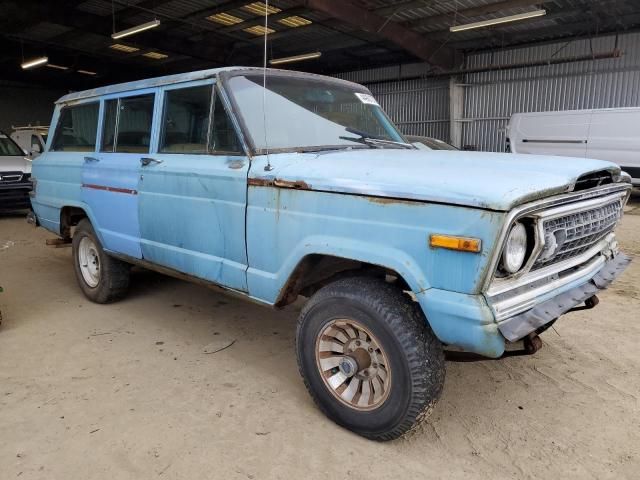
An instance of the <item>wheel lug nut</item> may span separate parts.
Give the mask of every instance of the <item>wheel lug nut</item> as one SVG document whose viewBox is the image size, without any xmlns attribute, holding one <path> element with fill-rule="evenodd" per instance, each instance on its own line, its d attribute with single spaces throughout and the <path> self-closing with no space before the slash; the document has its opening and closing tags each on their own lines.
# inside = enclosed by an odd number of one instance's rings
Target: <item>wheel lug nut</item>
<svg viewBox="0 0 640 480">
<path fill-rule="evenodd" d="M 360 341 L 356 341 L 356 345 L 359 346 L 361 345 L 361 342 Z"/>
<path fill-rule="evenodd" d="M 368 350 L 371 354 L 373 352 L 373 348 L 371 347 L 369 347 Z"/>
</svg>

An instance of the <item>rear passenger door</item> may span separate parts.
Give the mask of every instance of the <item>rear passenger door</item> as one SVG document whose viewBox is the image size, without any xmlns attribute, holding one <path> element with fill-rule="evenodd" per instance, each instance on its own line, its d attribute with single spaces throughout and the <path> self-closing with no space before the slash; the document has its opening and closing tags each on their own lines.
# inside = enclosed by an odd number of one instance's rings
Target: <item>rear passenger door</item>
<svg viewBox="0 0 640 480">
<path fill-rule="evenodd" d="M 93 212 L 104 247 L 108 250 L 135 258 L 141 258 L 138 194 L 139 173 L 142 160 L 149 155 L 153 133 L 154 104 L 156 96 L 155 88 L 126 94 L 105 97 L 101 103 L 101 114 L 100 145 L 99 152 L 93 155 L 87 155 L 84 160 L 82 193 L 84 201 L 89 204 Z"/>
<path fill-rule="evenodd" d="M 212 80 L 167 86 L 159 90 L 159 122 L 157 148 L 150 156 L 150 160 L 141 167 L 139 200 L 142 253 L 145 260 L 237 290 L 246 291 L 246 265 L 245 230 L 246 184 L 248 163 L 224 104 Z"/>
</svg>

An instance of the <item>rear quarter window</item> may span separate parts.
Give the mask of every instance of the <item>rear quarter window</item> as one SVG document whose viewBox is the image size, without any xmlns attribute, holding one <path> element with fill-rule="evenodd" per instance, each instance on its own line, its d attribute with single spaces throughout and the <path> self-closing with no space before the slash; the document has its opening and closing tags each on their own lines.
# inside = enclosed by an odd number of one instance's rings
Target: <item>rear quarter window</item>
<svg viewBox="0 0 640 480">
<path fill-rule="evenodd" d="M 94 151 L 96 143 L 98 120 L 99 102 L 85 104 L 66 107 L 62 107 L 54 136 L 51 148 L 54 151 L 70 151 L 85 152 Z"/>
</svg>

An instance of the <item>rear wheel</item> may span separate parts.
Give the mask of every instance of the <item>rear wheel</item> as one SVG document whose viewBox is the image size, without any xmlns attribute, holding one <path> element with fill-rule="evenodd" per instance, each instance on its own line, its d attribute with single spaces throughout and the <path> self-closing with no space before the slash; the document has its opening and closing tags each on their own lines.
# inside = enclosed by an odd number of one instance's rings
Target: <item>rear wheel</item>
<svg viewBox="0 0 640 480">
<path fill-rule="evenodd" d="M 78 283 L 84 294 L 92 301 L 98 303 L 109 303 L 117 300 L 125 296 L 128 289 L 130 266 L 126 263 L 109 256 L 104 251 L 97 237 L 89 220 L 85 218 L 79 222 L 74 234 L 72 244 L 74 267 Z"/>
<path fill-rule="evenodd" d="M 322 411 L 335 422 L 367 438 L 378 440 L 390 440 L 408 433 L 427 417 L 442 391 L 445 369 L 442 348 L 417 306 L 397 288 L 381 280 L 365 277 L 355 277 L 336 281 L 319 290 L 309 301 L 301 313 L 297 333 L 297 354 L 299 367 L 308 390 Z"/>
</svg>

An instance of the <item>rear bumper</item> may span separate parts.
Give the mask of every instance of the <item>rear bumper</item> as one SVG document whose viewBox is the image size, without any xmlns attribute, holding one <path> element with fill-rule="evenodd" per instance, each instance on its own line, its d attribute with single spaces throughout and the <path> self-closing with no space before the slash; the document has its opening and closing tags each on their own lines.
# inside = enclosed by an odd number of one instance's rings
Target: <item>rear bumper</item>
<svg viewBox="0 0 640 480">
<path fill-rule="evenodd" d="M 506 319 L 498 323 L 498 327 L 503 336 L 510 341 L 516 341 L 524 337 L 528 334 L 547 324 L 585 301 L 610 285 L 626 268 L 631 263 L 631 258 L 619 252 L 616 257 L 605 262 L 603 267 L 588 281 L 539 304 L 527 311 Z"/>
<path fill-rule="evenodd" d="M 32 185 L 30 181 L 25 182 L 0 184 L 0 211 L 6 211 L 28 209 L 31 207 L 29 194 L 32 189 Z"/>
</svg>

